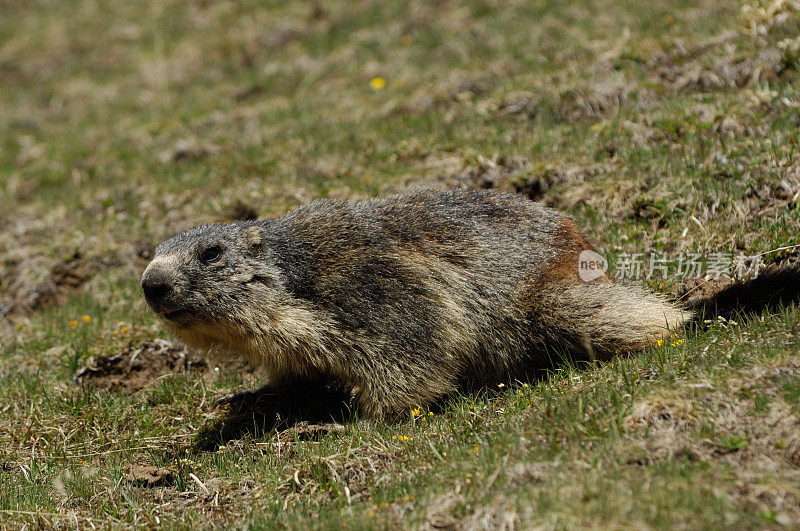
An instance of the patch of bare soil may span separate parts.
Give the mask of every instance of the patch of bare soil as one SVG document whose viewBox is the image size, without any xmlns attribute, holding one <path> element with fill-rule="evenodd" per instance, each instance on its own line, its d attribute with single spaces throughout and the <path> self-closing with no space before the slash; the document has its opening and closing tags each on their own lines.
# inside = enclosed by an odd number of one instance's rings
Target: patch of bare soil
<svg viewBox="0 0 800 531">
<path fill-rule="evenodd" d="M 206 359 L 177 346 L 165 339 L 157 339 L 126 348 L 121 354 L 97 359 L 90 358 L 86 366 L 78 370 L 73 381 L 83 386 L 117 392 L 134 392 L 149 386 L 160 377 L 167 374 L 188 373 L 203 373 L 208 370 L 209 364 Z"/>
<path fill-rule="evenodd" d="M 53 265 L 43 279 L 36 281 L 34 276 L 23 270 L 30 265 L 23 261 L 10 268 L 5 280 L 8 286 L 4 297 L 0 302 L 0 316 L 4 317 L 9 320 L 36 310 L 60 305 L 64 303 L 68 295 L 77 291 L 96 274 L 99 269 L 99 265 L 96 260 L 86 259 L 80 253 L 76 253 L 68 259 Z"/>
<path fill-rule="evenodd" d="M 97 263 L 84 259 L 80 253 L 76 253 L 68 260 L 57 264 L 53 267 L 49 276 L 43 283 L 36 287 L 33 293 L 26 302 L 30 308 L 34 310 L 63 304 L 68 293 L 75 291 L 94 276 L 98 269 Z"/>
</svg>

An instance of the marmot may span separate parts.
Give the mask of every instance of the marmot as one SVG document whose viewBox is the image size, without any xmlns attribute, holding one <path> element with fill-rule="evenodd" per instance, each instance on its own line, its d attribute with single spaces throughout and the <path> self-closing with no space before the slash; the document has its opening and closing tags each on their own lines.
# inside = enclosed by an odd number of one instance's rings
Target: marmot
<svg viewBox="0 0 800 531">
<path fill-rule="evenodd" d="M 276 219 L 198 226 L 160 244 L 141 281 L 149 305 L 183 344 L 220 357 L 243 358 L 266 367 L 275 388 L 299 379 L 336 381 L 348 389 L 361 415 L 377 419 L 395 416 L 413 407 L 428 404 L 465 384 L 483 386 L 533 377 L 560 356 L 604 360 L 618 353 L 640 350 L 667 336 L 693 318 L 695 309 L 680 307 L 642 289 L 616 284 L 605 273 L 587 283 L 579 275 L 578 256 L 591 247 L 571 217 L 521 197 L 485 191 L 420 191 L 356 203 L 321 199 Z"/>
</svg>

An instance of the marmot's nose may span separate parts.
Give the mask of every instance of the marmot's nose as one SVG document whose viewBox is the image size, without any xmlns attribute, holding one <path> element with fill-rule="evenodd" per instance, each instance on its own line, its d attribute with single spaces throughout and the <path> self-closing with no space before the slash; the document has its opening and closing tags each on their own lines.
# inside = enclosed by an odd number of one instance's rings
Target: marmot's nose
<svg viewBox="0 0 800 531">
<path fill-rule="evenodd" d="M 171 293 L 172 287 L 169 276 L 163 269 L 156 267 L 148 267 L 143 275 L 141 283 L 145 296 L 149 301 L 154 302 L 162 301 L 165 297 Z"/>
</svg>

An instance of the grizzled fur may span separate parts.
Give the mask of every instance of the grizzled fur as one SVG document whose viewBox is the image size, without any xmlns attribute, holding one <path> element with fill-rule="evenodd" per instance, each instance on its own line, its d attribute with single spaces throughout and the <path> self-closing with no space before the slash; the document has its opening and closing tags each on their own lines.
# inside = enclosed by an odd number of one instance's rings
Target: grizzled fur
<svg viewBox="0 0 800 531">
<path fill-rule="evenodd" d="M 336 381 L 350 390 L 362 414 L 374 418 L 393 416 L 414 405 L 427 404 L 466 383 L 482 386 L 531 376 L 538 370 L 551 366 L 553 354 L 585 359 L 605 359 L 618 352 L 638 350 L 668 335 L 668 330 L 683 324 L 692 314 L 639 289 L 616 285 L 606 275 L 588 284 L 578 277 L 578 254 L 589 246 L 571 218 L 536 203 L 513 196 L 480 191 L 420 191 L 357 204 L 322 199 L 274 220 L 205 225 L 180 234 L 158 246 L 155 258 L 142 277 L 148 303 L 164 320 L 171 332 L 185 344 L 224 357 L 244 357 L 267 367 L 277 388 L 296 379 Z"/>
</svg>

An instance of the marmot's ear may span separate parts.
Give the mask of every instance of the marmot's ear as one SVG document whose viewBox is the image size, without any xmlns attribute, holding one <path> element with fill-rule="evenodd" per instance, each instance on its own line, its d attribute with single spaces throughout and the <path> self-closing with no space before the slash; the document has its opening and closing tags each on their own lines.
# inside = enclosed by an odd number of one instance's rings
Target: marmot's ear
<svg viewBox="0 0 800 531">
<path fill-rule="evenodd" d="M 255 225 L 246 228 L 246 241 L 249 247 L 252 248 L 260 247 L 262 244 L 262 229 Z"/>
</svg>

